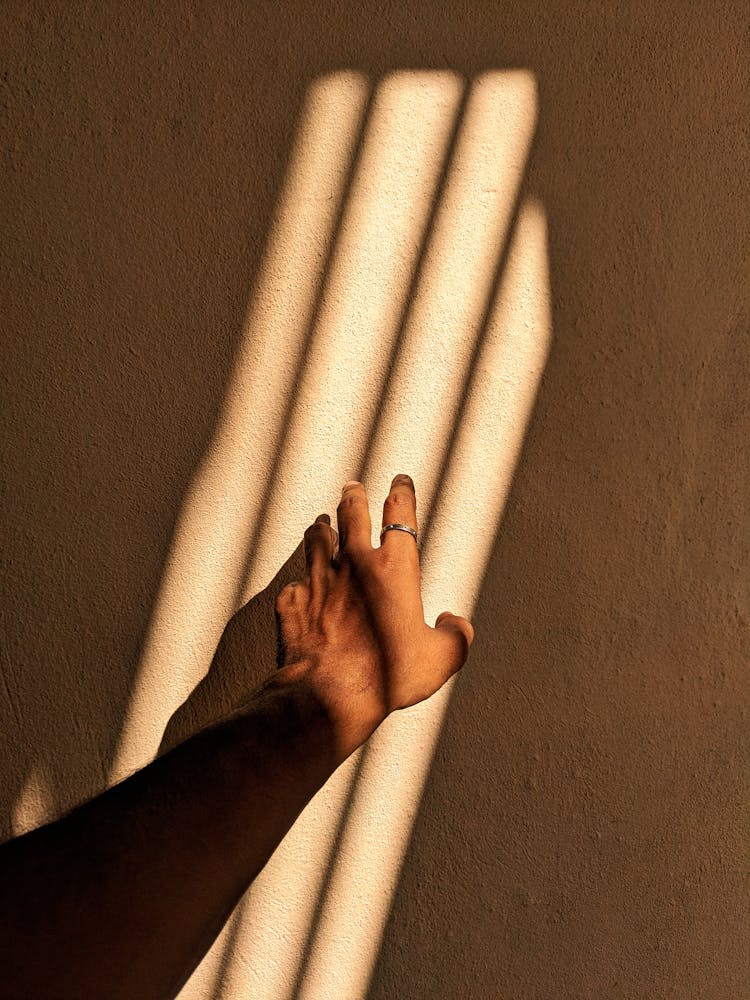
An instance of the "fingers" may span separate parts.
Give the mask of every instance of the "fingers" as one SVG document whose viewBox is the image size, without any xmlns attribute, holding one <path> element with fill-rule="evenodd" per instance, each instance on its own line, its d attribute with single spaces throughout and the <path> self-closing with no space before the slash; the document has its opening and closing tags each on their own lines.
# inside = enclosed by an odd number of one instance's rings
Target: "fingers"
<svg viewBox="0 0 750 1000">
<path fill-rule="evenodd" d="M 400 474 L 394 477 L 389 494 L 385 501 L 383 509 L 382 527 L 393 524 L 405 525 L 417 532 L 418 526 L 416 511 L 416 501 L 414 485 L 412 480 L 408 475 Z M 416 553 L 416 545 L 414 537 L 407 532 L 398 530 L 389 530 L 382 537 L 380 546 L 402 546 L 406 551 L 410 547 Z"/>
<path fill-rule="evenodd" d="M 308 575 L 313 582 L 318 581 L 325 573 L 330 566 L 336 552 L 338 536 L 330 524 L 330 518 L 328 514 L 321 514 L 316 518 L 315 522 L 306 529 L 303 541 L 306 566 Z"/>
<path fill-rule="evenodd" d="M 463 665 L 466 660 L 474 635 L 474 628 L 466 618 L 455 615 L 450 612 L 443 612 L 437 618 L 433 635 L 438 646 L 438 654 L 444 666 L 446 679 L 458 671 Z"/>
<path fill-rule="evenodd" d="M 364 486 L 360 482 L 350 481 L 344 485 L 340 502 L 337 511 L 337 518 L 339 534 L 339 551 L 354 555 L 371 548 L 371 524 L 368 501 Z"/>
</svg>

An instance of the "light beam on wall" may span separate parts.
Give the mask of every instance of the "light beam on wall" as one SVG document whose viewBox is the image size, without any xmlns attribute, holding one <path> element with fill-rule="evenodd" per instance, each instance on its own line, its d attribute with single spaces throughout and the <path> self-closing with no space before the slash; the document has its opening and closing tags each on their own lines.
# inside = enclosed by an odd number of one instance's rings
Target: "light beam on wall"
<svg viewBox="0 0 750 1000">
<path fill-rule="evenodd" d="M 154 756 L 169 718 L 206 672 L 225 621 L 238 604 L 267 585 L 316 513 L 335 510 L 342 481 L 361 475 L 371 496 L 374 530 L 393 473 L 409 471 L 417 482 L 420 517 L 427 527 L 422 555 L 423 593 L 428 621 L 445 608 L 471 615 L 493 542 L 546 355 L 550 331 L 544 213 L 534 200 L 518 201 L 537 113 L 535 80 L 527 71 L 486 72 L 469 86 L 453 72 L 403 71 L 386 76 L 373 90 L 361 74 L 345 72 L 322 78 L 310 88 L 217 430 L 184 502 L 111 777 L 119 779 Z M 252 888 L 237 916 L 181 994 L 184 1000 L 210 995 L 261 1000 L 355 1000 L 364 996 L 450 692 L 450 685 L 428 703 L 389 719 L 362 754 L 354 755 L 309 805 Z"/>
<path fill-rule="evenodd" d="M 412 471 L 418 483 L 422 519 L 431 514 L 430 540 L 423 554 L 424 595 L 428 618 L 447 606 L 471 614 L 545 358 L 549 335 L 547 259 L 544 219 L 541 208 L 528 200 L 520 210 L 500 296 L 495 294 L 495 277 L 523 174 L 536 116 L 536 89 L 528 73 L 496 73 L 483 76 L 473 84 L 444 190 L 436 211 L 421 273 L 364 462 L 364 478 L 373 499 L 386 495 L 391 475 L 399 469 Z M 338 813 L 353 769 L 346 771 L 324 823 L 313 808 L 307 811 L 251 893 L 237 938 L 237 954 L 221 996 L 250 996 L 264 1000 L 359 997 L 364 995 L 449 693 L 447 689 L 427 705 L 388 721 L 368 747 L 314 928 L 312 940 L 304 950 L 301 931 L 320 892 L 320 879 L 304 879 L 310 843 L 325 844 L 321 856 L 332 850 L 331 817 Z M 467 546 L 461 532 L 450 531 L 451 517 L 483 526 Z M 292 973 L 300 954 L 308 954 L 295 988 Z M 477 469 L 482 469 L 482 483 L 476 487 Z"/>
<path fill-rule="evenodd" d="M 324 292 L 324 305 L 315 328 L 309 363 L 298 392 L 271 499 L 268 537 L 261 540 L 257 557 L 262 564 L 278 559 L 278 537 L 273 524 L 297 524 L 297 538 L 317 510 L 335 511 L 341 484 L 359 473 L 374 428 L 400 316 L 403 311 L 464 84 L 453 73 L 408 73 L 391 74 L 378 85 L 362 152 Z M 228 977 L 227 994 L 238 980 L 256 998 L 278 998 L 291 988 L 334 843 L 337 823 L 358 761 L 354 758 L 334 777 L 303 815 L 251 890 L 238 935 L 243 953 L 264 958 L 250 963 L 238 962 Z"/>
</svg>

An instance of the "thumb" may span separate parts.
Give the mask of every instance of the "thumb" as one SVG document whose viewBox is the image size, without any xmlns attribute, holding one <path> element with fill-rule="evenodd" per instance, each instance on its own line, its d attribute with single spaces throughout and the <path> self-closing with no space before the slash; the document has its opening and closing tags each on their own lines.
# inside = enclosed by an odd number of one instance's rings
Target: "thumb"
<svg viewBox="0 0 750 1000">
<path fill-rule="evenodd" d="M 435 636 L 439 641 L 439 648 L 449 676 L 458 671 L 463 665 L 468 655 L 469 648 L 474 638 L 474 629 L 468 619 L 446 611 L 437 616 L 435 627 Z"/>
</svg>

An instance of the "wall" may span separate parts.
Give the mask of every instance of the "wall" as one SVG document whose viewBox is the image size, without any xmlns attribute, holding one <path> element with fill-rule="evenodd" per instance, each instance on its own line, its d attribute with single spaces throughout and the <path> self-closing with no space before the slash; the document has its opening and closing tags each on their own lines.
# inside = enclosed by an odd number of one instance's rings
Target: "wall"
<svg viewBox="0 0 750 1000">
<path fill-rule="evenodd" d="M 243 335 L 309 85 L 331 71 L 354 70 L 373 81 L 396 69 L 452 70 L 470 81 L 489 69 L 527 68 L 538 86 L 538 122 L 523 184 L 547 215 L 552 342 L 523 447 L 474 610 L 477 639 L 470 662 L 452 693 L 367 994 L 373 1000 L 399 997 L 740 997 L 750 990 L 747 956 L 748 460 L 746 455 L 748 355 L 747 205 L 747 44 L 741 4 L 566 4 L 306 5 L 183 4 L 169 11 L 129 5 L 14 4 L 3 10 L 4 215 L 3 260 L 3 633 L 0 783 L 5 834 L 56 814 L 111 781 L 144 659 L 156 670 L 153 617 L 184 518 L 243 350 Z M 234 970 L 220 947 L 185 995 L 245 996 L 261 961 L 239 931 L 229 943 L 252 971 Z M 167 700 L 152 707 L 142 746 L 159 736 L 202 671 L 172 655 L 161 668 Z M 259 599 L 258 662 L 271 656 L 270 595 Z"/>
</svg>

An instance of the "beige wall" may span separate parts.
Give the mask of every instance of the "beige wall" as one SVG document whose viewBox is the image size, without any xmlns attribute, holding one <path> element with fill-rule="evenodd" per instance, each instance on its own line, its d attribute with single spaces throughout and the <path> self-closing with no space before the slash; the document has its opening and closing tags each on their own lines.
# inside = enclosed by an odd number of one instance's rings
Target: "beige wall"
<svg viewBox="0 0 750 1000">
<path fill-rule="evenodd" d="M 744 4 L 289 5 L 187 4 L 135 13 L 132 5 L 8 4 L 3 16 L 3 634 L 0 733 L 0 813 L 6 835 L 64 810 L 155 750 L 174 711 L 200 679 L 221 621 L 243 580 L 256 599 L 258 643 L 249 679 L 262 677 L 273 656 L 272 581 L 310 516 L 335 504 L 335 486 L 363 470 L 375 496 L 420 439 L 387 425 L 434 418 L 421 379 L 378 399 L 400 319 L 393 302 L 420 300 L 409 280 L 433 206 L 448 198 L 438 176 L 452 121 L 467 121 L 460 94 L 494 71 L 526 71 L 498 81 L 532 146 L 492 150 L 505 118 L 484 118 L 473 160 L 497 156 L 496 181 L 480 188 L 506 226 L 476 238 L 498 248 L 514 233 L 500 267 L 511 320 L 486 325 L 505 343 L 538 353 L 477 356 L 476 371 L 509 373 L 492 423 L 476 383 L 437 445 L 413 456 L 422 498 L 436 513 L 427 607 L 451 592 L 473 614 L 478 636 L 467 668 L 438 706 L 396 724 L 312 806 L 184 996 L 299 998 L 735 998 L 749 994 L 747 858 L 748 474 L 747 37 Z M 471 340 L 433 318 L 422 325 L 435 358 L 435 387 L 453 387 L 446 415 L 461 397 L 460 346 L 469 365 Z M 167 739 L 188 730 L 245 682 L 238 673 L 202 690 L 173 720 Z M 359 201 L 346 164 L 373 149 L 363 191 L 389 192 L 396 214 L 336 215 Z M 458 237 L 450 230 L 424 268 L 433 310 Z M 378 84 L 412 80 L 408 114 L 400 104 L 376 129 Z M 438 477 L 440 448 L 459 435 L 481 460 Z M 308 116 L 315 85 L 344 80 L 330 118 Z M 326 233 L 337 232 L 340 259 L 359 263 L 315 303 L 321 274 L 338 272 Z M 266 489 L 276 426 L 294 428 Z M 312 319 L 330 335 L 305 357 L 299 343 Z M 409 195 L 409 143 L 429 177 Z M 342 836 L 335 831 L 355 767 L 361 773 Z M 365 309 L 357 351 L 344 353 L 357 307 Z M 320 167 L 292 197 L 295 164 Z M 326 904 L 316 918 L 317 890 L 329 882 Z M 465 289 L 444 304 L 475 301 Z M 375 131 L 357 147 L 361 122 Z M 364 240 L 367 218 L 383 229 Z M 407 788 L 395 806 L 383 792 Z"/>
</svg>

